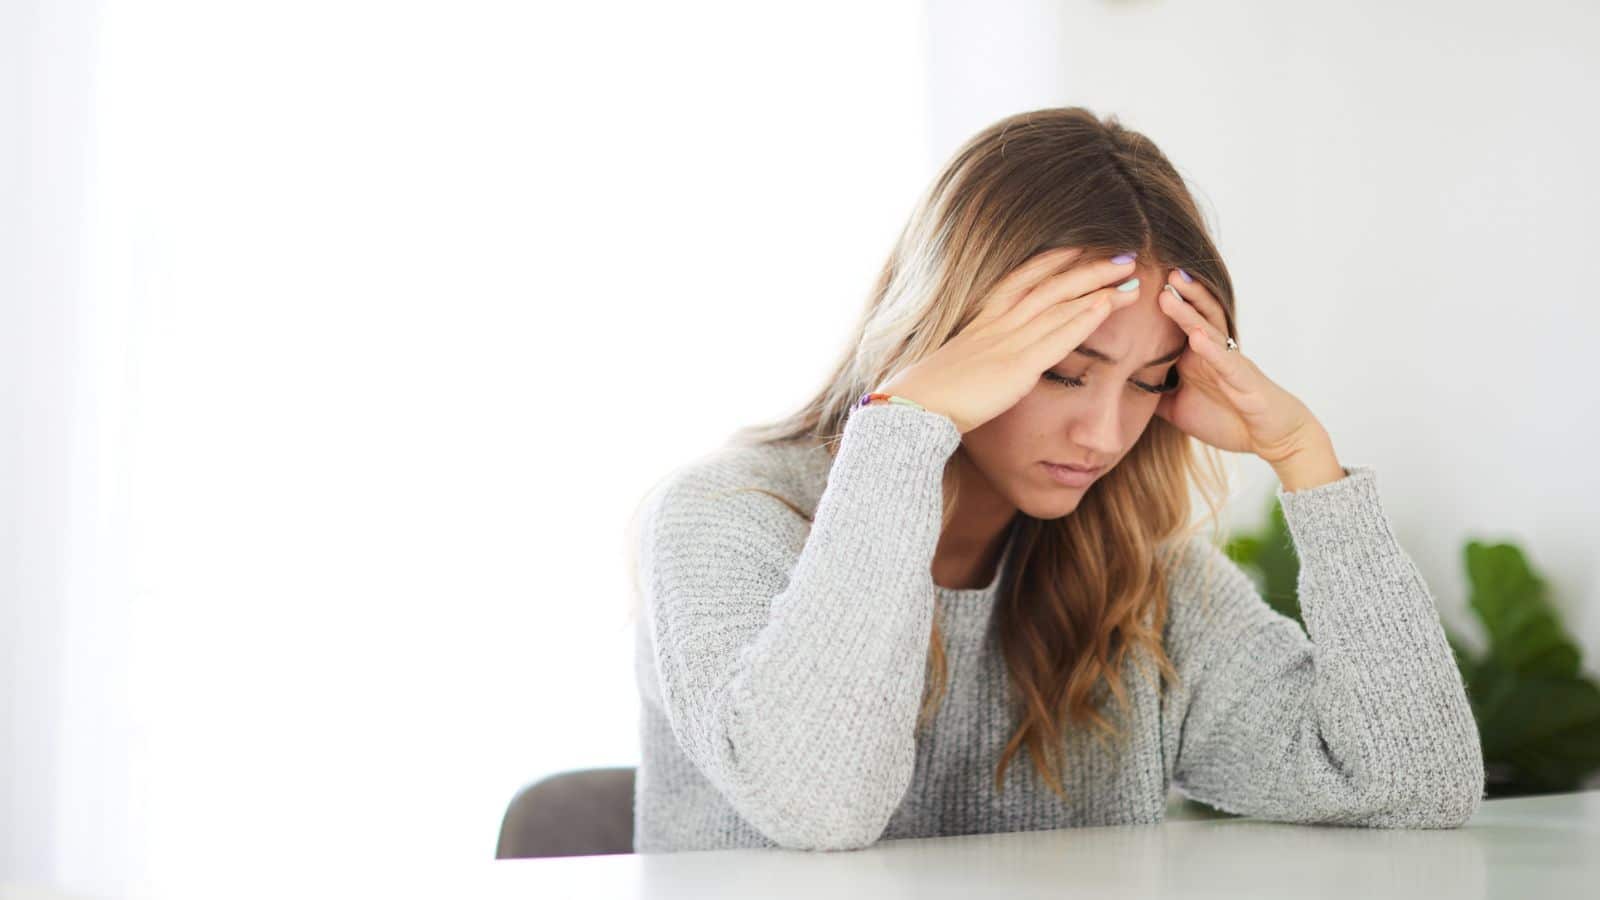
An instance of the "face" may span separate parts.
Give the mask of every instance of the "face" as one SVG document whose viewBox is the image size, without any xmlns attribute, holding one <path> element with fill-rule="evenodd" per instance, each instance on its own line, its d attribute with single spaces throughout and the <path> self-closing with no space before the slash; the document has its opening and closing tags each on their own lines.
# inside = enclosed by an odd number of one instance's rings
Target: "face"
<svg viewBox="0 0 1600 900">
<path fill-rule="evenodd" d="M 1074 351 L 1047 371 L 1029 394 L 1007 411 L 963 436 L 962 494 L 975 490 L 991 509 L 1008 506 L 1043 520 L 1070 514 L 1093 481 L 1104 477 L 1131 449 L 1147 427 L 1162 395 L 1145 389 L 1163 387 L 1177 361 L 1172 352 L 1187 349 L 1187 338 L 1181 327 L 1161 310 L 1157 300 L 1168 273 L 1154 267 L 1140 267 L 1134 274 L 1140 278 L 1139 300 L 1113 313 Z M 1045 461 L 1103 466 L 1086 485 L 1064 483 L 1053 477 Z M 1063 380 L 1080 380 L 1082 386 L 1071 386 Z M 1115 362 L 1095 357 L 1094 350 Z"/>
</svg>

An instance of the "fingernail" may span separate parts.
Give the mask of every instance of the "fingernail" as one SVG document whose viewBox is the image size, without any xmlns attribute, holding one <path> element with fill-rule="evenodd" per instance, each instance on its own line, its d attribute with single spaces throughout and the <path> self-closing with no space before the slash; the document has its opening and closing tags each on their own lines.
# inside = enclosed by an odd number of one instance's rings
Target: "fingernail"
<svg viewBox="0 0 1600 900">
<path fill-rule="evenodd" d="M 1188 283 L 1192 283 L 1194 279 L 1184 270 L 1182 268 L 1178 268 L 1177 270 L 1181 277 Z"/>
<path fill-rule="evenodd" d="M 1122 292 L 1134 291 L 1139 285 L 1140 279 L 1135 277 L 1117 286 L 1116 290 Z"/>
<path fill-rule="evenodd" d="M 1112 258 L 1110 261 L 1117 265 L 1126 264 L 1133 261 L 1137 255 L 1137 253 L 1125 253 Z"/>
</svg>

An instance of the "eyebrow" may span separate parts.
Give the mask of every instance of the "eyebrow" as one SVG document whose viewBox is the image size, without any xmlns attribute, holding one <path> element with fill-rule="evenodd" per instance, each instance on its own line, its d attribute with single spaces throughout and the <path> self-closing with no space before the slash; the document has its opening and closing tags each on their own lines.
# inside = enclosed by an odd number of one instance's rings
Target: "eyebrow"
<svg viewBox="0 0 1600 900">
<path fill-rule="evenodd" d="M 1099 350 L 1085 346 L 1081 346 L 1071 351 L 1109 364 L 1116 364 L 1118 360 Z M 1140 368 L 1146 368 L 1177 359 L 1187 347 L 1186 343 L 1160 357 L 1150 361 Z"/>
</svg>

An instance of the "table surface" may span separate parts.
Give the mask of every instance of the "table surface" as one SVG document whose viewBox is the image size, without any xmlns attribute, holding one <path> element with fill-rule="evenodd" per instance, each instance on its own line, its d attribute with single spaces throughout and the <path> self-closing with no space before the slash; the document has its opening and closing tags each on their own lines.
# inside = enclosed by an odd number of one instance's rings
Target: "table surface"
<svg viewBox="0 0 1600 900">
<path fill-rule="evenodd" d="M 1242 817 L 1178 819 L 1164 823 L 883 841 L 862 850 L 823 853 L 781 850 L 734 850 L 495 861 L 474 875 L 471 890 L 455 893 L 460 897 L 815 898 L 869 896 L 874 898 L 1071 897 L 1360 897 L 1510 898 L 1595 896 L 1600 884 L 1600 789 L 1574 793 L 1487 800 L 1465 827 L 1445 830 L 1378 829 L 1277 823 Z"/>
<path fill-rule="evenodd" d="M 827 898 L 1059 898 L 1206 897 L 1451 898 L 1583 897 L 1600 895 L 1600 790 L 1485 801 L 1466 827 L 1444 830 L 1403 830 L 1284 824 L 1243 817 L 1208 816 L 1191 806 L 1164 823 L 885 841 L 854 851 L 735 850 L 488 861 L 476 865 L 427 867 L 400 859 L 382 867 L 354 866 L 336 873 L 297 871 L 273 859 L 198 891 L 177 893 L 132 891 L 127 897 L 281 897 L 486 898 Z M 82 896 L 0 883 L 0 900 L 83 900 Z"/>
</svg>

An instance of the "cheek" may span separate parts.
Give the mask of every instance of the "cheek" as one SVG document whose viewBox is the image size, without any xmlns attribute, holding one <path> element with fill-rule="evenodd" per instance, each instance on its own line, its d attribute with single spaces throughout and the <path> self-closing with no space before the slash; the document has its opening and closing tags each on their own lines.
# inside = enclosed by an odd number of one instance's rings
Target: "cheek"
<svg viewBox="0 0 1600 900">
<path fill-rule="evenodd" d="M 1019 462 L 1029 464 L 1046 457 L 1059 448 L 1062 432 L 1076 413 L 1076 404 L 1063 395 L 1065 389 L 1042 383 L 1011 408 L 963 437 L 963 444 L 972 458 L 991 470 L 1016 466 Z M 1148 428 L 1160 398 L 1156 395 L 1135 394 L 1131 389 L 1120 412 L 1120 442 L 1123 448 L 1131 448 Z"/>
<path fill-rule="evenodd" d="M 1130 432 L 1126 443 L 1130 444 L 1145 432 L 1154 419 L 1159 397 L 1153 397 L 1149 400 L 1138 403 L 1137 409 L 1131 410 L 1128 419 Z"/>
<path fill-rule="evenodd" d="M 1031 451 L 1052 426 L 1047 404 L 1037 403 L 1032 393 L 1005 412 L 962 436 L 962 444 L 971 458 L 988 470 L 995 471 L 1013 466 L 1017 460 L 1028 458 Z"/>
<path fill-rule="evenodd" d="M 1070 415 L 1070 404 L 1064 404 L 1059 393 L 1051 394 L 1061 389 L 1042 384 L 1030 392 L 1009 409 L 985 425 L 1012 441 L 1027 441 L 1049 433 L 1057 429 L 1063 420 L 1063 414 Z"/>
<path fill-rule="evenodd" d="M 1121 431 L 1122 444 L 1125 449 L 1130 449 L 1150 427 L 1150 423 L 1154 420 L 1158 397 L 1152 397 L 1149 401 L 1140 400 L 1130 404 L 1124 415 Z"/>
</svg>

